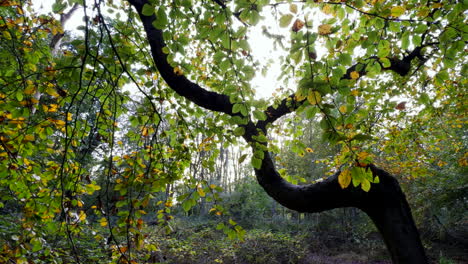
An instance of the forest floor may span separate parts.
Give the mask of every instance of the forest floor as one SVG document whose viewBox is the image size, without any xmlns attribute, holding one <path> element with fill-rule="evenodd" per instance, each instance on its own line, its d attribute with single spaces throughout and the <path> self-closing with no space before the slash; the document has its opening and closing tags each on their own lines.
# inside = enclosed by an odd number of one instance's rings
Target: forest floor
<svg viewBox="0 0 468 264">
<path fill-rule="evenodd" d="M 281 263 L 293 263 L 304 264 L 308 263 L 321 264 L 388 264 L 392 263 L 383 242 L 377 233 L 373 232 L 363 236 L 348 233 L 346 234 L 329 231 L 304 230 L 298 231 L 270 230 L 262 228 L 246 229 L 246 234 L 243 241 L 229 239 L 221 231 L 214 229 L 215 225 L 205 225 L 195 226 L 188 224 L 187 228 L 181 228 L 168 235 L 160 235 L 155 230 L 149 238 L 158 246 L 158 251 L 152 252 L 147 263 L 163 263 L 194 264 L 217 263 L 242 264 L 266 263 L 270 264 Z M 465 245 L 448 241 L 435 241 L 424 241 L 430 263 L 451 264 L 461 264 L 468 263 L 468 254 L 465 249 Z"/>
</svg>

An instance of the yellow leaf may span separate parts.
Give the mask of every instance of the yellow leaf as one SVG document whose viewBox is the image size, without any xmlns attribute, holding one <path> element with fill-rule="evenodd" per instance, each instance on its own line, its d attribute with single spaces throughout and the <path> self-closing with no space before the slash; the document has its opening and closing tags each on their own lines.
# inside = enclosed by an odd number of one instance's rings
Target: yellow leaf
<svg viewBox="0 0 468 264">
<path fill-rule="evenodd" d="M 142 136 L 146 137 L 147 135 L 148 137 L 148 128 L 147 127 L 143 127 L 142 130 L 142 134 L 141 132 Z"/>
<path fill-rule="evenodd" d="M 297 11 L 297 5 L 296 4 L 292 4 L 289 6 L 289 10 L 293 13 L 297 13 L 298 9 Z"/>
<path fill-rule="evenodd" d="M 429 15 L 430 11 L 431 10 L 427 8 L 425 9 L 420 10 L 417 14 L 417 16 L 421 17 L 425 17 Z"/>
<path fill-rule="evenodd" d="M 339 111 L 344 114 L 345 113 L 347 112 L 347 106 L 345 105 L 343 105 L 339 107 Z"/>
<path fill-rule="evenodd" d="M 34 94 L 36 90 L 34 86 L 30 85 L 29 85 L 25 88 L 24 93 L 24 94 L 29 95 L 30 95 Z"/>
<path fill-rule="evenodd" d="M 74 115 L 71 113 L 67 113 L 67 121 L 72 121 L 72 116 Z"/>
<path fill-rule="evenodd" d="M 352 96 L 358 96 L 359 95 L 359 91 L 357 90 L 352 90 L 351 93 Z"/>
<path fill-rule="evenodd" d="M 338 182 L 340 185 L 342 189 L 347 188 L 351 182 L 351 171 L 348 169 L 346 169 L 340 173 L 338 177 Z"/>
<path fill-rule="evenodd" d="M 181 76 L 179 75 L 183 75 L 183 71 L 178 67 L 175 67 L 173 71 L 174 71 L 175 74 Z"/>
<path fill-rule="evenodd" d="M 391 8 L 391 16 L 396 17 L 398 17 L 404 14 L 405 10 L 405 8 L 401 6 L 395 6 Z"/>
<path fill-rule="evenodd" d="M 16 263 L 19 264 L 28 264 L 29 263 L 26 259 L 22 258 L 18 258 L 17 260 L 16 258 Z"/>
<path fill-rule="evenodd" d="M 78 199 L 77 204 L 78 207 L 83 207 L 83 205 L 82 201 L 79 201 Z"/>
<path fill-rule="evenodd" d="M 24 140 L 29 141 L 34 141 L 35 139 L 34 135 L 25 135 Z"/>
<path fill-rule="evenodd" d="M 50 87 L 49 87 L 47 88 L 46 88 L 45 92 L 51 96 L 54 97 L 59 97 L 59 95 L 54 88 Z"/>
<path fill-rule="evenodd" d="M 11 34 L 7 31 L 3 31 L 2 33 L 5 39 L 10 40 L 12 39 Z"/>
<path fill-rule="evenodd" d="M 351 78 L 354 80 L 358 79 L 360 75 L 359 74 L 357 71 L 352 71 L 350 74 Z"/>
<path fill-rule="evenodd" d="M 365 191 L 366 192 L 368 192 L 369 191 L 371 186 L 370 187 L 370 182 L 366 179 L 362 179 L 361 184 L 361 189 Z"/>
<path fill-rule="evenodd" d="M 367 158 L 370 154 L 366 152 L 362 152 L 358 153 L 358 158 L 359 160 L 363 160 Z"/>
<path fill-rule="evenodd" d="M 57 120 L 51 119 L 49 120 L 53 123 L 58 127 L 63 127 L 65 125 L 65 121 L 61 120 Z"/>
<path fill-rule="evenodd" d="M 209 187 L 212 189 L 216 188 L 216 185 L 212 184 L 211 183 Z"/>
<path fill-rule="evenodd" d="M 48 112 L 56 112 L 58 107 L 58 105 L 56 104 L 50 104 L 49 107 Z"/>
<path fill-rule="evenodd" d="M 319 92 L 311 90 L 309 90 L 309 95 L 308 93 L 307 99 L 311 105 L 315 105 L 319 103 L 320 103 L 321 99 L 321 94 Z"/>
<path fill-rule="evenodd" d="M 200 197 L 204 197 L 205 195 L 205 193 L 202 188 L 197 188 L 197 191 L 200 196 Z"/>
<path fill-rule="evenodd" d="M 306 148 L 306 152 L 311 153 L 314 151 L 310 148 Z"/>
<path fill-rule="evenodd" d="M 86 213 L 84 211 L 80 211 L 79 216 L 79 221 L 81 221 L 81 222 L 85 220 L 86 218 Z"/>
<path fill-rule="evenodd" d="M 307 97 L 305 96 L 299 91 L 297 93 L 296 91 L 295 97 L 296 101 L 300 102 L 301 101 L 305 99 Z"/>
<path fill-rule="evenodd" d="M 324 5 L 322 9 L 322 12 L 325 14 L 329 15 L 333 13 L 333 11 L 331 5 Z"/>
<path fill-rule="evenodd" d="M 319 35 L 327 35 L 331 33 L 331 25 L 327 24 L 323 24 L 318 27 L 318 31 Z"/>
</svg>

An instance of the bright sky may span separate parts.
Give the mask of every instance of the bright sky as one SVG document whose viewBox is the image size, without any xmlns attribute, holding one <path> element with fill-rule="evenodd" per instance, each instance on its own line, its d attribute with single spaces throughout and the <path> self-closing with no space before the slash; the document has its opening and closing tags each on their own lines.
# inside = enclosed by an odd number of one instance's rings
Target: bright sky
<svg viewBox="0 0 468 264">
<path fill-rule="evenodd" d="M 280 28 L 272 15 L 270 16 L 265 11 L 261 14 L 265 17 L 265 21 L 253 28 L 250 37 L 250 42 L 252 50 L 252 56 L 261 63 L 265 63 L 269 60 L 279 60 L 279 57 L 285 52 L 277 50 L 274 50 L 272 41 L 262 34 L 262 25 L 274 25 L 268 30 L 274 34 L 288 34 L 289 29 L 284 29 Z M 277 79 L 280 74 L 280 65 L 277 63 L 273 63 L 269 68 L 269 70 L 264 77 L 260 72 L 253 80 L 252 85 L 257 91 L 257 98 L 270 98 L 275 89 L 281 86 Z M 79 9 L 74 14 L 70 20 L 65 24 L 65 30 L 74 31 L 78 25 L 82 25 L 82 17 L 84 16 L 83 9 Z M 52 6 L 55 1 L 53 0 L 32 0 L 35 9 L 40 13 L 47 13 L 51 12 Z M 87 14 L 91 16 L 93 14 Z"/>
</svg>

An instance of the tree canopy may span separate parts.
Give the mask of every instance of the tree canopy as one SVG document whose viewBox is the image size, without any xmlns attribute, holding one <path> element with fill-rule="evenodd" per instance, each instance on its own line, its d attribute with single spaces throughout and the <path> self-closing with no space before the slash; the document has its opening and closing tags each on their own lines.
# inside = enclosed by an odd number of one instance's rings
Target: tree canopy
<svg viewBox="0 0 468 264">
<path fill-rule="evenodd" d="M 441 186 L 464 187 L 468 155 L 466 148 L 467 74 L 467 1 L 363 1 L 293 1 L 241 0 L 237 1 L 149 0 L 109 1 L 56 0 L 51 14 L 38 14 L 29 1 L 5 0 L 0 6 L 0 213 L 15 215 L 14 226 L 23 229 L 7 237 L 0 251 L 0 260 L 24 263 L 39 256 L 46 262 L 63 254 L 54 249 L 54 243 L 63 238 L 74 261 L 80 262 L 80 233 L 108 243 L 112 253 L 109 263 L 138 263 L 138 250 L 155 247 L 145 241 L 144 228 L 152 218 L 169 232 L 173 212 L 179 209 L 187 212 L 203 200 L 210 204 L 209 213 L 220 217 L 218 228 L 233 238 L 243 238 L 243 230 L 219 203 L 223 187 L 220 177 L 207 176 L 223 170 L 228 181 L 240 172 L 247 174 L 253 169 L 259 183 L 269 196 L 288 208 L 302 212 L 317 212 L 342 207 L 357 207 L 368 214 L 382 234 L 395 263 L 425 263 L 425 256 L 408 204 L 396 180 L 410 182 L 439 176 Z M 319 159 L 327 172 L 304 184 L 304 175 L 291 178 L 283 164 L 281 147 L 286 140 L 297 161 L 319 148 L 334 149 Z M 280 55 L 265 62 L 256 58 L 251 46 L 257 45 L 253 32 L 259 32 L 272 43 Z M 260 98 L 252 81 L 276 65 L 282 70 L 276 81 L 264 84 L 274 92 L 270 98 Z M 231 146 L 236 153 L 244 145 L 251 148 L 230 165 L 221 158 Z M 313 146 L 301 139 L 307 125 L 323 136 Z M 64 26 L 77 12 L 83 12 L 83 22 L 73 32 L 64 32 Z"/>
</svg>

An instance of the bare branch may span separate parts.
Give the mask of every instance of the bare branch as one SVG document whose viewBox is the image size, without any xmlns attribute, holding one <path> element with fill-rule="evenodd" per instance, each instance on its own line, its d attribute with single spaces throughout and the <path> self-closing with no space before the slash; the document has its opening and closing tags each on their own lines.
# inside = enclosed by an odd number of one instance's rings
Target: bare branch
<svg viewBox="0 0 468 264">
<path fill-rule="evenodd" d="M 60 15 L 60 22 L 62 26 L 63 28 L 64 26 L 73 14 L 75 11 L 79 9 L 79 4 L 77 3 L 75 3 L 69 11 Z M 53 51 L 53 52 L 57 52 L 60 42 L 64 35 L 64 33 L 58 33 L 53 36 L 49 46 Z"/>
</svg>

